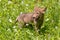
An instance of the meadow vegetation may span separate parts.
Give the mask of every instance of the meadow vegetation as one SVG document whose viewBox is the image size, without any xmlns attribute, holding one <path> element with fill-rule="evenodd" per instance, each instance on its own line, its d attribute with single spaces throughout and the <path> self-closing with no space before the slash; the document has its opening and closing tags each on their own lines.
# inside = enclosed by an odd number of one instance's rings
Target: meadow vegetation
<svg viewBox="0 0 60 40">
<path fill-rule="evenodd" d="M 41 0 L 37 2 L 35 1 L 37 0 L 0 0 L 0 40 L 60 40 L 60 0 Z M 33 27 L 32 29 L 31 26 L 26 27 L 28 28 L 22 28 L 24 29 L 20 30 L 17 24 L 14 24 L 16 17 L 22 13 L 31 12 L 33 12 L 34 6 L 36 5 L 40 7 L 47 7 L 47 9 L 44 16 L 44 22 L 42 26 L 41 27 L 40 31 L 40 35 L 36 36 L 36 34 L 34 30 L 33 31 Z"/>
</svg>

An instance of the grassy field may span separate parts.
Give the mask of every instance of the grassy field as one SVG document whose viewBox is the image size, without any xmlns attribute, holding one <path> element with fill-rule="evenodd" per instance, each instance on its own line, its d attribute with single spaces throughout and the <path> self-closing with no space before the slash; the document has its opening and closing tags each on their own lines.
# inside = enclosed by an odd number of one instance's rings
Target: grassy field
<svg viewBox="0 0 60 40">
<path fill-rule="evenodd" d="M 10 1 L 6 0 L 0 0 L 0 40 L 60 40 L 60 0 L 42 0 L 41 2 L 41 0 L 37 2 L 36 0 L 10 0 L 12 1 L 8 0 Z M 23 28 L 21 31 L 16 23 L 15 25 L 13 24 L 16 18 L 20 13 L 33 12 L 34 6 L 36 5 L 40 7 L 47 7 L 47 9 L 44 16 L 44 22 L 42 26 L 41 27 L 40 31 L 41 31 L 39 36 L 36 36 L 36 34 L 34 30 L 30 28 Z"/>
</svg>

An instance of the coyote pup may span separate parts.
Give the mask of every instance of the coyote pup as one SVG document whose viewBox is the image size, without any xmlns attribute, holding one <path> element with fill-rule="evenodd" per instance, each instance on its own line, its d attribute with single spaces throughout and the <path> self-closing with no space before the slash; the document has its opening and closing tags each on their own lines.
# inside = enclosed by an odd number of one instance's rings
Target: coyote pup
<svg viewBox="0 0 60 40">
<path fill-rule="evenodd" d="M 30 22 L 34 23 L 35 26 L 34 27 L 36 32 L 38 32 L 38 31 L 42 24 L 44 19 L 44 14 L 46 10 L 46 8 L 44 8 L 34 7 L 34 11 L 31 13 L 29 13 L 21 14 L 17 17 L 16 22 L 19 22 L 19 26 L 21 27 L 25 27 L 23 25 L 29 24 Z"/>
</svg>

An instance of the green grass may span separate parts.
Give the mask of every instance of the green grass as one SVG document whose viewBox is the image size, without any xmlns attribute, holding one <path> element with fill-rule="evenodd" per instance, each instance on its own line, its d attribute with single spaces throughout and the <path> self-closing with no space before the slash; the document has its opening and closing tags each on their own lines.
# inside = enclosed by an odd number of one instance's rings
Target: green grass
<svg viewBox="0 0 60 40">
<path fill-rule="evenodd" d="M 35 3 L 37 2 L 34 0 L 23 0 L 25 1 L 19 0 L 14 0 L 10 1 L 6 0 L 0 0 L 0 40 L 60 40 L 60 0 L 43 0 L 39 2 Z M 22 12 L 33 12 L 34 6 L 36 5 L 40 7 L 43 7 L 41 6 L 46 7 L 47 7 L 46 14 L 45 12 L 44 18 L 44 22 L 40 30 L 41 31 L 39 36 L 36 36 L 36 34 L 34 30 L 30 28 L 23 28 L 21 31 L 16 23 L 14 26 L 13 24 L 17 16 Z"/>
</svg>

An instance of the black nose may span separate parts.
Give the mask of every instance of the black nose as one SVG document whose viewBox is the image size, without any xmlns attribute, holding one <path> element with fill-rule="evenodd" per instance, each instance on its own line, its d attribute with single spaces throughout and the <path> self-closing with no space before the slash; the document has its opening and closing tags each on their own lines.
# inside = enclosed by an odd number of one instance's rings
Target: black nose
<svg viewBox="0 0 60 40">
<path fill-rule="evenodd" d="M 35 19 L 35 17 L 32 18 Z"/>
</svg>

